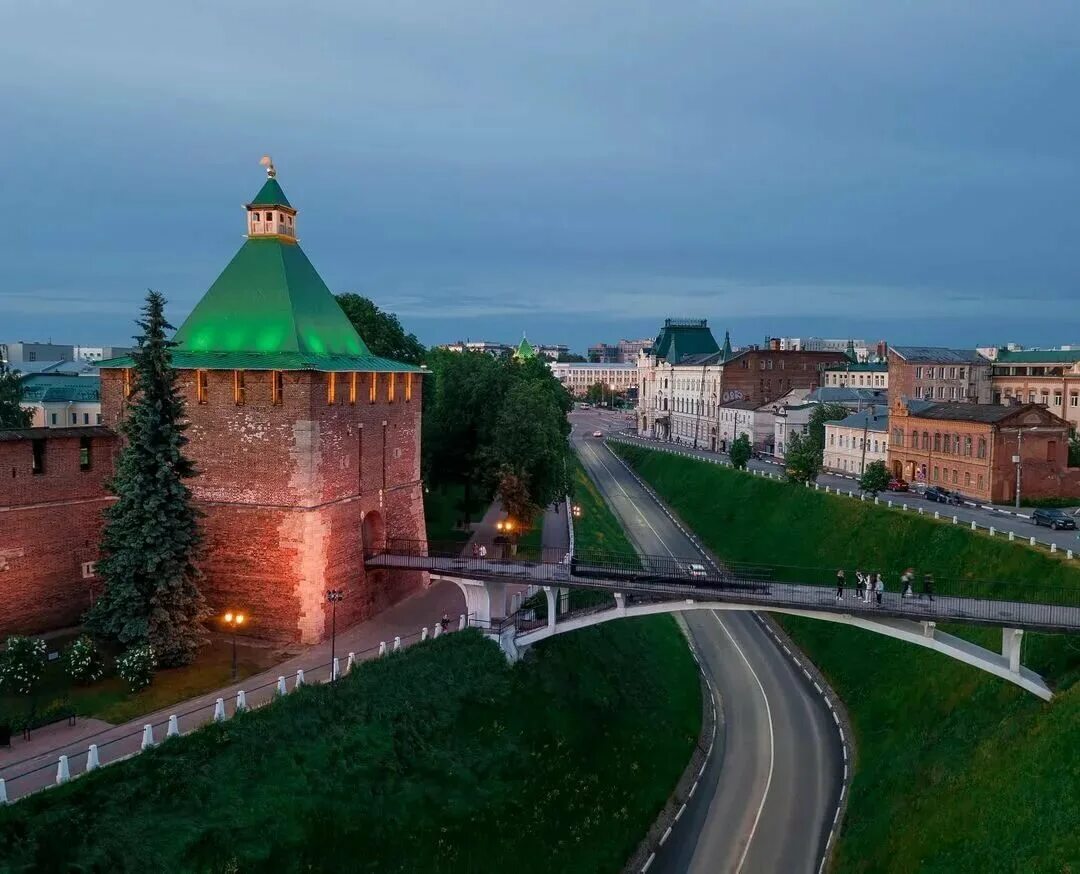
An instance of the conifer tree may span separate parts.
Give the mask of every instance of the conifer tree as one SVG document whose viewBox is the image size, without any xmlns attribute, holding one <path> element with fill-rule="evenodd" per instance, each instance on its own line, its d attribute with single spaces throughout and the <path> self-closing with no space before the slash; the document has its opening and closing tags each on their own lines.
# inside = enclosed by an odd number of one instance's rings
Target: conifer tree
<svg viewBox="0 0 1080 874">
<path fill-rule="evenodd" d="M 20 406 L 21 396 L 21 387 L 18 372 L 8 368 L 4 362 L 0 359 L 0 428 L 12 428 L 17 429 L 30 427 L 32 419 L 32 414 Z"/>
<path fill-rule="evenodd" d="M 193 559 L 200 540 L 196 511 L 184 481 L 197 473 L 182 449 L 187 444 L 184 401 L 176 386 L 176 372 L 171 365 L 171 343 L 165 336 L 173 327 L 164 319 L 164 298 L 153 290 L 147 295 L 134 354 L 133 392 L 120 430 L 126 439 L 109 489 L 119 498 L 107 511 L 99 571 L 106 581 L 105 590 L 86 618 L 90 629 L 129 645 L 149 643 L 162 666 L 186 664 L 193 660 L 205 636 L 202 624 L 208 612 L 198 588 L 199 573 Z"/>
</svg>

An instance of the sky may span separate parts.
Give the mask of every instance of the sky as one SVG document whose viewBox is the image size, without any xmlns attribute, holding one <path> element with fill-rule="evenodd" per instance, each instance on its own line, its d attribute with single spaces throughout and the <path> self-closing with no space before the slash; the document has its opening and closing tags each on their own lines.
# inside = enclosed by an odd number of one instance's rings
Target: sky
<svg viewBox="0 0 1080 874">
<path fill-rule="evenodd" d="M 1080 342 L 1080 111 L 1080 4 L 1073 2 L 666 2 L 548 0 L 544 3 L 327 0 L 319 2 L 0 2 L 0 192 L 8 226 L 0 238 L 0 341 L 42 339 L 91 345 L 124 343 L 147 287 L 166 294 L 170 319 L 178 326 L 243 241 L 243 211 L 265 178 L 258 159 L 268 153 L 295 208 L 302 245 L 332 290 L 367 294 L 429 345 L 462 338 L 563 343 L 581 351 L 594 342 L 655 335 L 664 317 L 704 317 L 740 345 L 773 336 L 820 336 L 964 346 L 1017 342 L 1038 346 Z"/>
</svg>

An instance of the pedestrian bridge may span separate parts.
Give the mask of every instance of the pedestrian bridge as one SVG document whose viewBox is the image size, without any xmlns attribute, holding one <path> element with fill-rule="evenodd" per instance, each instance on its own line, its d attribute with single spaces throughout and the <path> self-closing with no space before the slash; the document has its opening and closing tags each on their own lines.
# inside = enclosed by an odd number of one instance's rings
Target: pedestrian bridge
<svg viewBox="0 0 1080 874">
<path fill-rule="evenodd" d="M 900 592 L 885 592 L 881 604 L 857 599 L 852 588 L 838 601 L 827 570 L 771 567 L 763 565 L 716 565 L 699 557 L 684 559 L 652 556 L 558 555 L 543 552 L 530 556 L 511 555 L 505 546 L 484 557 L 464 557 L 421 541 L 392 541 L 365 556 L 368 568 L 394 568 L 429 571 L 433 578 L 455 582 L 463 590 L 471 620 L 495 636 L 511 658 L 530 645 L 552 636 L 620 618 L 695 610 L 763 610 L 852 625 L 935 650 L 1002 677 L 1047 700 L 1052 695 L 1042 678 L 1019 663 L 1023 631 L 1080 632 L 1080 592 L 1074 589 L 1034 584 L 946 579 L 935 580 L 933 595 L 904 597 Z M 539 624 L 518 613 L 506 616 L 506 586 L 512 584 L 541 587 L 548 595 L 547 621 Z M 614 607 L 557 617 L 557 592 L 572 588 L 600 590 L 613 594 Z M 994 652 L 938 630 L 938 623 L 958 623 L 1003 628 L 1001 653 Z"/>
</svg>

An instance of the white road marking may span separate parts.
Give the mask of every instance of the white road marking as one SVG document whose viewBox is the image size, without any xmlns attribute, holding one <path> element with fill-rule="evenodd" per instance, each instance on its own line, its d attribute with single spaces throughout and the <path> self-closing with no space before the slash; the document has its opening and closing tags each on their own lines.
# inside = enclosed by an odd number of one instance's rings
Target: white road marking
<svg viewBox="0 0 1080 874">
<path fill-rule="evenodd" d="M 770 749 L 770 758 L 769 769 L 765 788 L 748 837 L 741 856 L 736 867 L 736 874 L 742 870 L 765 805 L 771 785 L 775 761 L 775 743 L 773 722 L 769 700 L 763 685 L 743 651 L 715 611 L 710 611 L 741 657 L 757 684 L 764 700 L 768 720 Z"/>
</svg>

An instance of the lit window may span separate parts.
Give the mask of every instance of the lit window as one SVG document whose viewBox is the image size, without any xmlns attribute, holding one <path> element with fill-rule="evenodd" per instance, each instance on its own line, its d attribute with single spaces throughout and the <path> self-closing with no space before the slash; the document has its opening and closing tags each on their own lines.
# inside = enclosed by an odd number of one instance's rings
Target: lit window
<svg viewBox="0 0 1080 874">
<path fill-rule="evenodd" d="M 336 393 L 337 389 L 336 382 L 336 373 L 331 372 L 327 374 L 327 401 L 328 405 L 333 405 L 336 401 Z"/>
<path fill-rule="evenodd" d="M 378 374 L 374 372 L 370 373 L 369 398 L 369 403 L 372 404 L 376 403 L 377 397 L 377 380 Z"/>
<path fill-rule="evenodd" d="M 282 371 L 271 371 L 271 383 L 272 405 L 281 405 L 283 397 L 283 375 Z"/>
<path fill-rule="evenodd" d="M 254 212 L 253 214 L 253 218 L 255 222 L 261 221 L 260 220 L 260 212 Z"/>
<path fill-rule="evenodd" d="M 125 368 L 123 371 L 123 395 L 125 399 L 130 398 L 133 393 L 133 388 L 132 373 L 130 368 Z"/>
<path fill-rule="evenodd" d="M 208 399 L 208 375 L 206 370 L 196 370 L 196 389 L 197 403 L 202 404 L 206 404 Z"/>
<path fill-rule="evenodd" d="M 388 402 L 393 403 L 395 399 L 396 379 L 396 373 L 390 373 L 388 379 Z"/>
<path fill-rule="evenodd" d="M 233 374 L 234 380 L 234 403 L 237 405 L 243 405 L 245 402 L 245 378 L 243 370 L 234 370 Z"/>
<path fill-rule="evenodd" d="M 350 374 L 349 391 L 349 404 L 353 405 L 356 403 L 358 382 L 358 375 L 355 371 Z"/>
<path fill-rule="evenodd" d="M 412 372 L 406 373 L 405 382 L 405 401 L 409 403 L 412 399 L 412 394 L 413 376 Z"/>
</svg>

